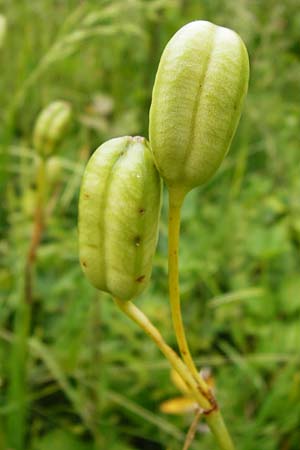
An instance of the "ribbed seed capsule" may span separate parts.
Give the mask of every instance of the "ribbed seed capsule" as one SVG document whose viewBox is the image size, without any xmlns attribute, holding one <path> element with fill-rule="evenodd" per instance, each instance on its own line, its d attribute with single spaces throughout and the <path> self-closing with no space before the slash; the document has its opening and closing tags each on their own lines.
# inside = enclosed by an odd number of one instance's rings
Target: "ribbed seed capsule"
<svg viewBox="0 0 300 450">
<path fill-rule="evenodd" d="M 34 128 L 33 141 L 34 146 L 42 156 L 48 156 L 52 153 L 59 142 L 62 139 L 71 119 L 72 112 L 70 104 L 64 101 L 59 101 L 59 100 L 51 103 L 44 109 L 40 112 Z"/>
<path fill-rule="evenodd" d="M 152 267 L 152 261 L 157 242 L 159 217 L 161 204 L 161 180 L 153 161 L 153 157 L 147 142 L 144 138 L 127 136 L 110 140 L 99 147 L 92 156 L 86 167 L 81 187 L 79 206 L 79 244 L 80 262 L 83 270 L 88 279 L 96 288 L 105 291 L 122 300 L 129 300 L 136 296 L 144 290 L 150 278 Z"/>
<path fill-rule="evenodd" d="M 162 55 L 155 81 L 150 114 L 150 142 L 158 169 L 169 187 L 186 192 L 210 179 L 216 171 L 229 148 L 240 117 L 243 101 L 247 91 L 249 74 L 249 65 L 247 51 L 240 37 L 233 31 L 205 21 L 195 21 L 186 25 L 178 31 L 168 43 Z"/>
</svg>

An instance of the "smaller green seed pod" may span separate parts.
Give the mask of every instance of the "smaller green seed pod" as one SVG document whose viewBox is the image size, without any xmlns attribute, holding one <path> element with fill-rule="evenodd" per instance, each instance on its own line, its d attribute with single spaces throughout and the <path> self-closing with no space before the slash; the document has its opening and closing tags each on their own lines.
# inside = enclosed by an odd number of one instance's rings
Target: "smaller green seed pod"
<svg viewBox="0 0 300 450">
<path fill-rule="evenodd" d="M 98 148 L 91 157 L 86 167 L 81 186 L 79 205 L 79 250 L 81 267 L 87 278 L 95 287 L 112 295 L 122 300 L 128 300 L 134 298 L 144 290 L 150 278 L 152 267 L 152 260 L 156 247 L 158 235 L 158 226 L 161 204 L 161 179 L 155 166 L 150 148 L 146 140 L 141 137 L 132 137 L 127 136 L 109 140 Z"/>
<path fill-rule="evenodd" d="M 44 109 L 40 113 L 38 117 L 34 128 L 33 139 L 34 146 L 41 155 L 47 157 L 53 152 L 61 139 L 62 139 L 71 120 L 72 111 L 69 103 L 59 100 L 51 103 Z"/>
<path fill-rule="evenodd" d="M 246 47 L 240 37 L 233 31 L 205 21 L 194 21 L 184 26 L 171 38 L 162 55 L 154 84 L 150 114 L 150 141 L 157 167 L 169 188 L 184 195 L 191 189 L 208 181 L 217 170 L 228 150 L 238 124 L 245 95 L 247 91 L 249 74 L 249 65 Z"/>
</svg>

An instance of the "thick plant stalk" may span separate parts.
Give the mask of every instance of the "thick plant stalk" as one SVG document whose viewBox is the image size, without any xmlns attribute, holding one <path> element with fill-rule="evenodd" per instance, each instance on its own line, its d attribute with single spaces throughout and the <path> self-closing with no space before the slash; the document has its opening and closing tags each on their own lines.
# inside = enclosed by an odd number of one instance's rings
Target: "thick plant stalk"
<svg viewBox="0 0 300 450">
<path fill-rule="evenodd" d="M 221 450 L 235 450 L 234 445 L 225 424 L 220 411 L 216 403 L 209 400 L 203 392 L 201 387 L 196 381 L 188 368 L 173 349 L 166 344 L 161 334 L 140 309 L 135 306 L 132 302 L 115 299 L 116 305 L 132 320 L 151 338 L 168 360 L 173 368 L 182 378 L 190 389 L 199 405 L 204 412 L 208 424 L 218 443 Z"/>
</svg>

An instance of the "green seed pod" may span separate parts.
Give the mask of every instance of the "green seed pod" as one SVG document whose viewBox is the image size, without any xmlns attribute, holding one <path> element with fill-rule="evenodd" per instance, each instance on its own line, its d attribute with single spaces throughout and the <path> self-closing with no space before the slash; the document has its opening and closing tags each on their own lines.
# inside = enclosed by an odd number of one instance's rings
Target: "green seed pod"
<svg viewBox="0 0 300 450">
<path fill-rule="evenodd" d="M 33 136 L 33 144 L 40 154 L 44 156 L 49 156 L 53 151 L 63 137 L 66 130 L 70 122 L 72 113 L 70 104 L 64 101 L 58 101 L 51 102 L 44 110 L 43 108 L 36 121 Z"/>
<path fill-rule="evenodd" d="M 169 188 L 185 194 L 191 189 L 208 181 L 215 173 L 228 150 L 238 124 L 245 95 L 247 91 L 249 74 L 249 62 L 246 48 L 240 37 L 233 31 L 205 21 L 195 21 L 186 25 L 177 32 L 168 43 L 162 55 L 155 81 L 150 114 L 150 141 L 157 167 Z"/>
<path fill-rule="evenodd" d="M 154 163 L 152 153 L 145 138 L 124 136 L 124 137 L 112 139 L 100 146 L 91 157 L 86 167 L 81 187 L 79 206 L 79 244 L 80 262 L 83 270 L 88 279 L 96 288 L 105 291 L 122 300 L 129 300 L 141 293 L 147 285 L 151 274 L 153 256 L 156 248 L 158 233 L 158 226 L 161 203 L 161 180 Z"/>
</svg>

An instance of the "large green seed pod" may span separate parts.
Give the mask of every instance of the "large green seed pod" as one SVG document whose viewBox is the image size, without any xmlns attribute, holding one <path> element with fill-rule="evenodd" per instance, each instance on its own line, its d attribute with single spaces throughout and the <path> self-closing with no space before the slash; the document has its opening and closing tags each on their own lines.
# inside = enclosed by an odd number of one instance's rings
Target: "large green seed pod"
<svg viewBox="0 0 300 450">
<path fill-rule="evenodd" d="M 55 149 L 59 142 L 63 137 L 71 119 L 72 112 L 70 104 L 65 101 L 58 100 L 51 103 L 44 109 L 40 113 L 35 124 L 33 136 L 33 144 L 40 154 L 44 156 L 49 156 Z"/>
<path fill-rule="evenodd" d="M 129 300 L 141 293 L 148 283 L 151 273 L 153 256 L 156 248 L 158 233 L 158 225 L 161 203 L 161 180 L 153 161 L 153 157 L 147 142 L 143 137 L 125 137 L 112 139 L 102 145 L 95 151 L 86 167 L 81 187 L 79 206 L 79 244 L 80 262 L 83 270 L 88 279 L 96 288 L 105 291 L 122 300 Z"/>
<path fill-rule="evenodd" d="M 169 187 L 186 194 L 189 190 L 204 183 L 213 176 L 228 150 L 240 117 L 243 101 L 247 91 L 249 74 L 249 65 L 247 51 L 240 37 L 233 31 L 205 21 L 195 21 L 186 25 L 177 32 L 168 43 L 162 55 L 155 81 L 150 114 L 150 142 L 158 169 Z"/>
</svg>

